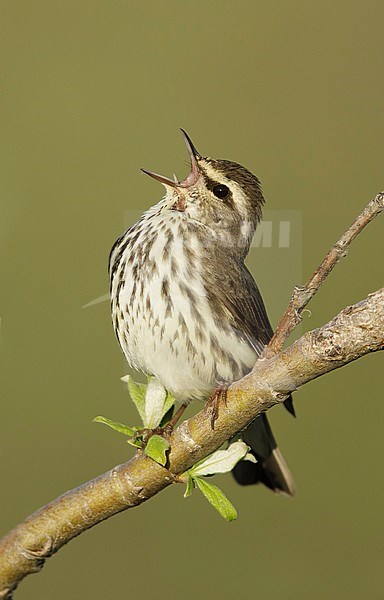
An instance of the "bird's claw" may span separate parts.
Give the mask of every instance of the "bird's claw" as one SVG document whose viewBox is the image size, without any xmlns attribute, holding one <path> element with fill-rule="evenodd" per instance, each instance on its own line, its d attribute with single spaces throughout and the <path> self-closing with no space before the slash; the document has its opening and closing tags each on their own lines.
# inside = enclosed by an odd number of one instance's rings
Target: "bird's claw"
<svg viewBox="0 0 384 600">
<path fill-rule="evenodd" d="M 224 385 L 220 385 L 216 387 L 207 401 L 207 406 L 211 411 L 211 427 L 214 431 L 214 425 L 219 415 L 219 407 L 220 397 L 226 406 L 227 400 L 227 396 L 228 386 Z"/>
<path fill-rule="evenodd" d="M 142 447 L 146 446 L 150 438 L 154 435 L 158 435 L 167 439 L 168 439 L 173 430 L 173 424 L 168 423 L 163 427 L 157 427 L 152 429 L 148 428 L 144 428 L 136 431 L 134 437 L 133 436 L 134 441 L 140 442 Z"/>
</svg>

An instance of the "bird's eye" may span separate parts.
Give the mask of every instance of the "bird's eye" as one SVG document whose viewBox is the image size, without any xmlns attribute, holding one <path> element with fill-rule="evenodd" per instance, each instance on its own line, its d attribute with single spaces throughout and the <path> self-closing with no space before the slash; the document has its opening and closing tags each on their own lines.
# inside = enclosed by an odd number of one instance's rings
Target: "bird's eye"
<svg viewBox="0 0 384 600">
<path fill-rule="evenodd" d="M 215 196 L 220 199 L 224 199 L 228 196 L 229 192 L 229 188 L 227 186 L 220 184 L 219 184 L 214 187 L 213 188 L 212 190 Z"/>
</svg>

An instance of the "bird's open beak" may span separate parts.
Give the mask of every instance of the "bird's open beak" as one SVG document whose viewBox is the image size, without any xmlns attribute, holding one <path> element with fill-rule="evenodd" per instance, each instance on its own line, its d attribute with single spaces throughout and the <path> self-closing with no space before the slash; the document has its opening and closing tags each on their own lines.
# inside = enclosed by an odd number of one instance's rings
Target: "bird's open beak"
<svg viewBox="0 0 384 600">
<path fill-rule="evenodd" d="M 191 171 L 185 180 L 179 182 L 175 176 L 175 181 L 169 178 L 148 170 L 142 169 L 142 172 L 162 183 L 163 185 L 175 188 L 188 188 L 196 183 L 200 175 L 200 172 L 198 166 L 198 161 L 201 157 L 187 133 L 182 129 L 181 129 L 186 143 L 191 163 Z"/>
</svg>

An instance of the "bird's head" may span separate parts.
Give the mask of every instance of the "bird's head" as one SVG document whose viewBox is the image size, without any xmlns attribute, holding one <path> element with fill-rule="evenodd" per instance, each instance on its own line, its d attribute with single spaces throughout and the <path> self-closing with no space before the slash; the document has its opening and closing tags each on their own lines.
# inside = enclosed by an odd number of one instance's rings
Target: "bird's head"
<svg viewBox="0 0 384 600">
<path fill-rule="evenodd" d="M 182 129 L 191 162 L 191 171 L 184 181 L 178 181 L 175 175 L 173 179 L 143 169 L 142 171 L 160 182 L 166 187 L 166 194 L 164 200 L 164 209 L 172 211 L 179 211 L 185 219 L 202 224 L 217 238 L 229 245 L 234 244 L 246 254 L 248 250 L 257 224 L 262 216 L 262 208 L 264 201 L 260 183 L 257 177 L 244 167 L 236 163 L 226 160 L 203 157 L 197 150 L 186 132 Z"/>
</svg>

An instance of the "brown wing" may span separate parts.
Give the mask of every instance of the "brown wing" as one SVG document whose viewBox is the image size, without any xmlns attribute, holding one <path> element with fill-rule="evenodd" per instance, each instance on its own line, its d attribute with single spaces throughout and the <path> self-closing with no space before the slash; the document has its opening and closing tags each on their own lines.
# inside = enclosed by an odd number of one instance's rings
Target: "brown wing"
<svg viewBox="0 0 384 600">
<path fill-rule="evenodd" d="M 225 276 L 221 276 L 220 279 L 216 284 L 219 291 L 220 300 L 227 311 L 227 317 L 232 321 L 232 325 L 246 336 L 253 346 L 258 354 L 261 354 L 263 347 L 268 344 L 273 335 L 273 330 L 269 320 L 263 300 L 257 285 L 247 267 L 243 264 L 229 265 Z M 292 397 L 290 396 L 284 402 L 285 408 L 295 417 L 295 413 Z"/>
<path fill-rule="evenodd" d="M 244 264 L 235 264 L 232 269 L 229 264 L 225 276 L 220 278 L 220 282 L 217 282 L 217 287 L 220 291 L 219 294 L 222 305 L 226 308 L 233 326 L 247 336 L 247 337 L 260 353 L 263 346 L 268 344 L 273 334 L 273 330 L 270 323 L 261 294 L 252 276 Z"/>
</svg>

